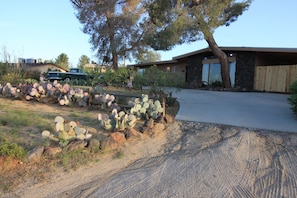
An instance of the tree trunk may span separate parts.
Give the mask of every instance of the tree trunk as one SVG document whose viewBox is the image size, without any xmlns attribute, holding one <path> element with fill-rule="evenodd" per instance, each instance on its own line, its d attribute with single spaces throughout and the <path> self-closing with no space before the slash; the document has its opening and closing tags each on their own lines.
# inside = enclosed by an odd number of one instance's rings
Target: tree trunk
<svg viewBox="0 0 297 198">
<path fill-rule="evenodd" d="M 211 50 L 215 56 L 219 59 L 221 66 L 221 74 L 223 86 L 225 88 L 230 88 L 231 86 L 229 71 L 229 63 L 228 58 L 225 52 L 220 49 L 214 39 L 212 34 L 211 34 L 204 40 L 206 40 Z"/>
<path fill-rule="evenodd" d="M 112 61 L 113 69 L 117 70 L 118 68 L 118 57 L 116 52 L 112 53 L 113 58 L 112 56 Z"/>
</svg>

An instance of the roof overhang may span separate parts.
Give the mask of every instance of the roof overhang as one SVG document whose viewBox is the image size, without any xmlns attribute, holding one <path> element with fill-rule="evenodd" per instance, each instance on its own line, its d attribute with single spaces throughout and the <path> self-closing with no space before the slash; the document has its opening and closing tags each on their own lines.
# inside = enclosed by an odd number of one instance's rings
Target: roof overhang
<svg viewBox="0 0 297 198">
<path fill-rule="evenodd" d="M 297 55 L 297 48 L 276 48 L 258 47 L 218 47 L 222 50 L 226 52 L 246 52 L 267 53 L 280 53 L 284 54 Z M 129 65 L 127 66 L 130 67 L 145 68 L 150 67 L 154 65 L 165 65 L 178 63 L 182 59 L 188 58 L 188 57 L 197 55 L 199 54 L 212 53 L 211 49 L 209 48 L 203 48 L 203 49 L 195 51 L 178 56 L 173 57 L 172 60 L 144 63 Z"/>
<path fill-rule="evenodd" d="M 277 53 L 296 53 L 297 55 L 297 48 L 273 48 L 255 47 L 219 47 L 221 50 L 226 51 L 232 51 L 251 52 L 260 52 Z M 195 56 L 193 55 L 201 54 L 209 52 L 213 52 L 209 49 L 211 48 L 205 48 L 200 50 L 194 51 L 189 53 L 174 57 L 171 59 L 176 60 L 186 58 L 190 56 Z"/>
<path fill-rule="evenodd" d="M 154 65 L 162 65 L 173 64 L 179 62 L 176 60 L 170 60 L 168 61 L 162 61 L 152 62 L 144 63 L 129 65 L 126 66 L 128 67 L 132 67 L 145 68 L 150 67 Z"/>
</svg>

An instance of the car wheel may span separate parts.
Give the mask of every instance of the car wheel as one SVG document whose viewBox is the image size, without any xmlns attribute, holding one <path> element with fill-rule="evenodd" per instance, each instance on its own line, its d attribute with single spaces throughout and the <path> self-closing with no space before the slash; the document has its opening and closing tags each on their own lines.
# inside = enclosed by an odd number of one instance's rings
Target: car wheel
<svg viewBox="0 0 297 198">
<path fill-rule="evenodd" d="M 69 78 L 66 78 L 65 81 L 68 82 L 72 79 Z"/>
</svg>

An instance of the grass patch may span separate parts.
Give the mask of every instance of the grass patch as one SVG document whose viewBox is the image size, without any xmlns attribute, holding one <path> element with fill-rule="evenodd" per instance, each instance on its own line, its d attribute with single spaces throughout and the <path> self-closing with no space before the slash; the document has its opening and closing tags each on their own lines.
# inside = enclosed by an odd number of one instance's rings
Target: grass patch
<svg viewBox="0 0 297 198">
<path fill-rule="evenodd" d="M 123 151 L 120 150 L 118 151 L 114 154 L 113 159 L 121 159 L 125 156 L 124 155 Z"/>
<path fill-rule="evenodd" d="M 91 162 L 97 162 L 99 161 L 98 156 L 99 156 L 103 153 L 98 152 L 98 153 L 89 152 L 91 151 L 87 149 L 76 149 L 78 150 L 70 151 L 66 151 L 66 150 L 59 154 L 56 158 L 57 158 L 57 162 L 55 163 L 59 166 L 62 166 L 64 170 L 68 172 L 72 170 L 75 170 L 82 166 L 89 164 Z"/>
<path fill-rule="evenodd" d="M 30 126 L 34 126 L 42 128 L 43 128 L 49 125 L 48 120 L 47 120 L 40 116 L 35 113 L 36 112 L 33 113 L 26 111 L 13 110 L 5 113 L 5 116 L 1 116 L 0 121 L 0 122 L 2 126 L 19 127 Z"/>
</svg>

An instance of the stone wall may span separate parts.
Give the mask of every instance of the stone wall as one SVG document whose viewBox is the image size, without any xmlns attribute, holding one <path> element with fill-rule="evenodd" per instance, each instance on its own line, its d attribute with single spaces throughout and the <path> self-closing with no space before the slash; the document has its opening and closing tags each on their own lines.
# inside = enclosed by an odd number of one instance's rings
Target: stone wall
<svg viewBox="0 0 297 198">
<path fill-rule="evenodd" d="M 192 88 L 196 88 L 200 86 L 202 82 L 202 65 L 203 56 L 201 55 L 196 55 L 194 56 L 190 56 L 188 59 L 188 64 L 186 72 L 187 72 L 186 76 L 186 82 L 188 86 Z"/>
<path fill-rule="evenodd" d="M 246 91 L 250 91 L 254 90 L 254 84 L 255 66 L 256 56 L 255 52 L 237 52 L 236 55 L 236 64 L 235 83 L 235 87 L 240 90 Z"/>
</svg>

